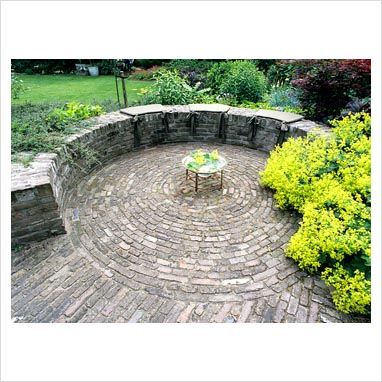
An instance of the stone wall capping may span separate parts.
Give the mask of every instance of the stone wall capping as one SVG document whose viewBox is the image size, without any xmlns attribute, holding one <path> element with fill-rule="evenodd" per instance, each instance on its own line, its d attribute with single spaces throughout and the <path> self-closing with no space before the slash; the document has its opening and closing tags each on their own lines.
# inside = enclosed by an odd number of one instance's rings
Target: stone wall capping
<svg viewBox="0 0 382 382">
<path fill-rule="evenodd" d="M 190 108 L 189 105 L 167 105 L 165 106 L 163 111 L 169 113 L 188 113 L 190 112 Z"/>
<path fill-rule="evenodd" d="M 189 104 L 190 111 L 193 112 L 204 112 L 228 112 L 230 108 L 230 106 L 221 104 Z"/>
<path fill-rule="evenodd" d="M 311 132 L 322 134 L 330 133 L 330 128 L 305 119 L 300 115 L 275 111 L 240 108 L 217 104 L 165 105 L 155 104 L 128 108 L 89 119 L 87 126 L 67 138 L 67 142 L 78 142 L 96 151 L 99 156 L 100 163 L 106 163 L 116 157 L 127 152 L 151 147 L 163 143 L 192 142 L 213 142 L 217 144 L 229 143 L 268 152 L 287 138 L 305 136 Z M 55 234 L 65 232 L 63 213 L 66 207 L 69 190 L 86 174 L 82 171 L 84 159 L 79 156 L 68 161 L 65 148 L 60 146 L 55 153 L 39 153 L 27 168 L 19 163 L 12 163 L 11 189 L 12 209 L 12 245 L 35 240 L 41 240 Z M 288 124 L 289 130 L 280 130 L 280 121 Z M 139 116 L 139 123 L 133 122 Z M 252 117 L 260 117 L 259 122 Z"/>
<path fill-rule="evenodd" d="M 284 112 L 272 110 L 258 109 L 255 114 L 259 117 L 269 118 L 278 120 L 287 123 L 295 122 L 303 119 L 304 117 L 300 115 L 294 113 Z"/>
<path fill-rule="evenodd" d="M 53 161 L 57 154 L 51 153 L 38 153 L 29 166 L 25 166 L 19 163 L 11 163 L 11 192 L 14 192 L 22 190 L 29 189 L 46 184 L 50 182 L 50 171 Z"/>
<path fill-rule="evenodd" d="M 127 115 L 134 116 L 145 114 L 160 113 L 165 110 L 164 106 L 160 104 L 153 104 L 151 105 L 147 105 L 131 107 L 123 109 L 120 110 L 120 112 Z"/>
<path fill-rule="evenodd" d="M 245 108 L 231 107 L 227 113 L 229 115 L 235 116 L 252 117 L 256 115 L 257 110 L 253 109 Z"/>
</svg>

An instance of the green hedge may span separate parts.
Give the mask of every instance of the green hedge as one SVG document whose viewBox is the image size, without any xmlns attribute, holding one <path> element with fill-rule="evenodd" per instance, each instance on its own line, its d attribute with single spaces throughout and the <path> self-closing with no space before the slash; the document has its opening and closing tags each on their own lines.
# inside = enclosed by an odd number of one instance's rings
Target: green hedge
<svg viewBox="0 0 382 382">
<path fill-rule="evenodd" d="M 280 207 L 292 207 L 304 215 L 299 229 L 288 244 L 286 255 L 297 261 L 299 267 L 310 272 L 320 272 L 321 276 L 333 289 L 333 301 L 339 310 L 348 313 L 369 313 L 371 300 L 370 290 L 371 286 L 370 279 L 371 252 L 370 241 L 371 214 L 370 179 L 371 168 L 370 147 L 370 136 L 371 122 L 370 115 L 365 113 L 350 114 L 342 120 L 331 122 L 333 127 L 332 134 L 328 136 L 311 135 L 307 138 L 290 139 L 272 152 L 265 169 L 261 174 L 262 184 L 276 190 L 275 198 Z"/>
</svg>

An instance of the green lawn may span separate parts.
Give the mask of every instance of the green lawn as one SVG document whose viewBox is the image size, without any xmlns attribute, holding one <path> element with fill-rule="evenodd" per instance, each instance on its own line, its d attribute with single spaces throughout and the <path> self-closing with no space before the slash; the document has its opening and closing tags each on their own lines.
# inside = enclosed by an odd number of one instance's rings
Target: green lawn
<svg viewBox="0 0 382 382">
<path fill-rule="evenodd" d="M 68 102 L 75 101 L 87 103 L 101 102 L 107 100 L 117 101 L 115 82 L 114 76 L 99 76 L 95 77 L 87 76 L 65 75 L 18 75 L 28 89 L 25 93 L 21 94 L 20 98 L 16 100 L 12 100 L 12 104 L 21 104 L 27 102 L 33 103 L 56 102 Z M 129 105 L 139 99 L 138 93 L 141 88 L 150 87 L 153 82 L 147 81 L 132 81 L 128 80 L 126 84 Z M 121 103 L 123 99 L 121 92 L 121 84 L 120 86 L 120 93 Z"/>
</svg>

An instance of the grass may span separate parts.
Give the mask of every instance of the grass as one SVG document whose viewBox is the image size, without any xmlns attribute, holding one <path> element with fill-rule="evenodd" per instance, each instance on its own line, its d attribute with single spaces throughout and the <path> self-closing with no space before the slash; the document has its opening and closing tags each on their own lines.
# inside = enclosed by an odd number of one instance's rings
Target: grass
<svg viewBox="0 0 382 382">
<path fill-rule="evenodd" d="M 102 106 L 104 112 L 110 112 L 118 109 L 114 76 L 99 76 L 95 77 L 70 75 L 18 75 L 27 90 L 19 95 L 19 99 L 12 99 L 12 160 L 28 165 L 37 152 L 55 152 L 57 148 L 65 144 L 66 136 L 87 125 L 86 120 L 70 120 L 57 126 L 49 122 L 48 115 L 57 109 L 62 109 L 67 102 L 77 102 Z M 139 99 L 139 90 L 153 85 L 151 81 L 126 80 L 126 84 L 129 106 L 134 105 Z M 95 159 L 93 151 L 77 148 L 82 156 L 91 164 Z M 120 98 L 122 103 L 122 96 L 120 92 Z"/>
<path fill-rule="evenodd" d="M 20 95 L 19 99 L 12 100 L 12 105 L 19 105 L 27 102 L 34 104 L 57 102 L 67 102 L 76 101 L 86 103 L 95 103 L 110 100 L 117 101 L 115 82 L 114 76 L 99 76 L 95 77 L 87 76 L 65 75 L 22 75 L 17 75 L 24 83 L 27 90 Z M 129 105 L 131 105 L 138 101 L 140 96 L 138 94 L 141 88 L 150 87 L 153 83 L 150 81 L 140 81 L 126 80 L 126 88 Z M 120 96 L 122 102 L 121 85 L 120 83 Z"/>
</svg>

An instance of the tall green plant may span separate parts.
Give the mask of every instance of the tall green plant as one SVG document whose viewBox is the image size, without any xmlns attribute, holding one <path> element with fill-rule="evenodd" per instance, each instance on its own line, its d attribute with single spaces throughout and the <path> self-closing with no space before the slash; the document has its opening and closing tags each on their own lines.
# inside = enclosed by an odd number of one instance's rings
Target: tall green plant
<svg viewBox="0 0 382 382">
<path fill-rule="evenodd" d="M 13 72 L 12 71 L 11 78 L 11 93 L 12 99 L 18 99 L 22 93 L 26 91 L 27 89 L 25 86 L 24 82 Z"/>
<path fill-rule="evenodd" d="M 166 105 L 187 104 L 199 101 L 206 98 L 210 89 L 199 89 L 199 84 L 197 84 L 193 87 L 188 84 L 186 80 L 179 75 L 178 71 L 174 70 L 161 70 L 155 74 L 155 83 L 151 89 L 145 91 L 140 103 L 142 104 L 155 103 L 160 103 Z"/>
<path fill-rule="evenodd" d="M 228 62 L 224 62 L 214 65 L 210 70 L 208 74 L 208 85 L 214 91 L 221 95 L 232 97 L 239 103 L 245 101 L 258 102 L 262 100 L 267 88 L 267 81 L 265 76 L 262 71 L 259 70 L 253 61 L 245 60 L 237 60 L 239 61 Z"/>
</svg>

